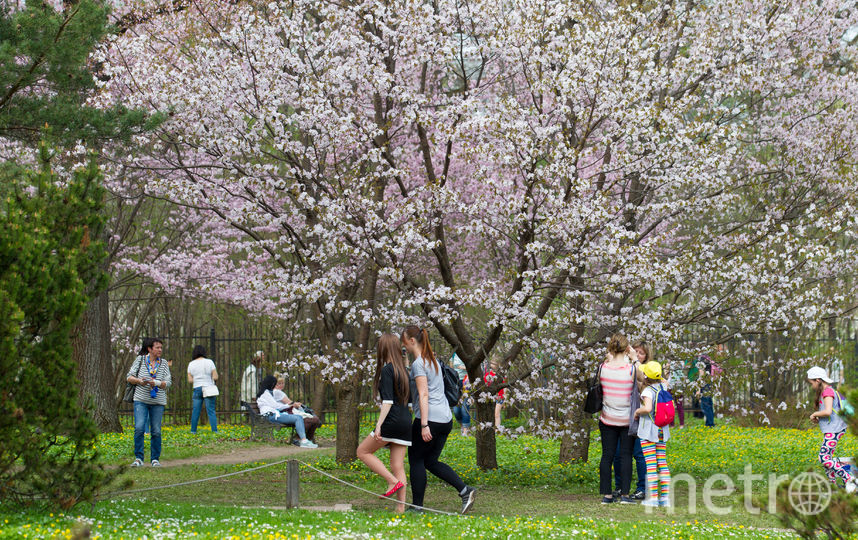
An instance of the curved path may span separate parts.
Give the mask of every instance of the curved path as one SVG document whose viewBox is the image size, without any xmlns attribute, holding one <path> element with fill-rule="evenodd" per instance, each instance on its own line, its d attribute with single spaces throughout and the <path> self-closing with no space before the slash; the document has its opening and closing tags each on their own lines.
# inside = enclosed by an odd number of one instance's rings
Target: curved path
<svg viewBox="0 0 858 540">
<path fill-rule="evenodd" d="M 161 462 L 163 467 L 173 467 L 189 465 L 227 465 L 258 461 L 272 461 L 285 458 L 291 455 L 297 455 L 309 452 L 313 449 L 302 448 L 289 444 L 282 444 L 278 445 L 268 445 L 251 448 L 234 449 L 224 453 L 212 454 L 190 458 L 174 459 Z M 320 449 L 333 449 L 332 447 L 320 446 Z"/>
</svg>

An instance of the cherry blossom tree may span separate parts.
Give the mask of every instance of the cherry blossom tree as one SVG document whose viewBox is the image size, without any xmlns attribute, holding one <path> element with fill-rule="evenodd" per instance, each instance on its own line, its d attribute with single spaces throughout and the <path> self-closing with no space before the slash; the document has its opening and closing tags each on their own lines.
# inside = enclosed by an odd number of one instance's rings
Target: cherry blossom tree
<svg viewBox="0 0 858 540">
<path fill-rule="evenodd" d="M 310 305 L 307 321 L 319 337 L 319 351 L 291 363 L 317 369 L 338 388 L 338 460 L 353 459 L 357 441 L 356 392 L 369 368 L 374 335 L 412 323 L 428 326 L 463 359 L 473 382 L 489 354 L 500 354 L 503 377 L 476 390 L 478 464 L 496 468 L 490 395 L 507 386 L 513 402 L 538 396 L 563 402 L 558 417 L 530 429 L 564 438 L 561 459 L 586 458 L 589 424 L 580 412 L 580 391 L 604 353 L 605 338 L 617 330 L 664 344 L 666 355 L 694 354 L 697 349 L 677 339 L 688 326 L 708 326 L 723 340 L 739 333 L 800 331 L 850 306 L 855 251 L 840 249 L 835 238 L 853 240 L 855 225 L 856 85 L 853 49 L 841 38 L 858 17 L 833 2 L 731 0 L 717 3 L 604 1 L 585 3 L 450 1 L 297 2 L 194 2 L 190 8 L 154 15 L 110 42 L 102 56 L 107 83 L 101 99 L 160 111 L 169 116 L 155 139 L 139 139 L 148 151 L 115 158 L 148 176 L 146 191 L 194 215 L 201 227 L 194 246 L 173 253 L 176 263 L 146 270 L 166 281 L 276 317 Z M 348 327 L 358 329 L 354 342 L 341 340 Z"/>
</svg>

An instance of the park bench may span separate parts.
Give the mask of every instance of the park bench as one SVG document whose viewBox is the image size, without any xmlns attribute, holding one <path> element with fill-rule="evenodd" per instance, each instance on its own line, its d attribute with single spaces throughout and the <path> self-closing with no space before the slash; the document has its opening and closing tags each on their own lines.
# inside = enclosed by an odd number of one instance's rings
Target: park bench
<svg viewBox="0 0 858 540">
<path fill-rule="evenodd" d="M 241 408 L 246 412 L 251 431 L 251 440 L 255 440 L 264 439 L 271 442 L 275 439 L 274 434 L 275 430 L 279 430 L 285 428 L 291 429 L 291 433 L 290 442 L 294 444 L 297 440 L 297 435 L 295 432 L 294 426 L 290 426 L 269 421 L 268 419 L 260 414 L 256 400 L 252 400 L 250 403 L 243 401 L 240 402 Z"/>
</svg>

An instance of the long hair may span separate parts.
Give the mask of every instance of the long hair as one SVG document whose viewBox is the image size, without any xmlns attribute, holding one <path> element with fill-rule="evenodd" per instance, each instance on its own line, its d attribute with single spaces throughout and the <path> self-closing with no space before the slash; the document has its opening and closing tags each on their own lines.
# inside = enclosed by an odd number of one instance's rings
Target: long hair
<svg viewBox="0 0 858 540">
<path fill-rule="evenodd" d="M 813 410 L 817 410 L 819 406 L 819 402 L 821 398 L 821 395 L 824 390 L 826 386 L 830 386 L 821 379 L 816 379 L 819 383 L 818 387 L 815 393 L 815 398 L 812 404 Z"/>
<path fill-rule="evenodd" d="M 276 377 L 271 375 L 267 375 L 261 382 L 258 389 L 257 395 L 257 399 L 266 391 L 272 391 L 276 385 L 277 381 Z"/>
<path fill-rule="evenodd" d="M 421 328 L 415 325 L 410 325 L 405 328 L 402 335 L 408 338 L 414 338 L 421 346 L 421 357 L 432 366 L 436 373 L 438 373 L 440 369 L 434 353 L 431 347 L 427 330 Z"/>
<path fill-rule="evenodd" d="M 409 378 L 405 366 L 401 351 L 400 339 L 393 334 L 385 333 L 379 339 L 377 345 L 377 361 L 376 370 L 373 383 L 373 396 L 379 396 L 378 389 L 382 370 L 386 362 L 390 362 L 393 368 L 394 376 L 394 390 L 397 404 L 407 404 L 409 395 Z"/>
<path fill-rule="evenodd" d="M 632 345 L 633 349 L 639 347 L 643 349 L 646 355 L 646 362 L 641 362 L 644 363 L 648 362 L 654 360 L 653 353 L 652 345 L 647 342 L 648 341 L 642 340 L 636 340 Z"/>
<path fill-rule="evenodd" d="M 202 345 L 195 345 L 193 349 L 192 356 L 192 360 L 194 360 L 198 358 L 204 358 L 206 355 L 206 350 L 204 346 Z"/>
</svg>

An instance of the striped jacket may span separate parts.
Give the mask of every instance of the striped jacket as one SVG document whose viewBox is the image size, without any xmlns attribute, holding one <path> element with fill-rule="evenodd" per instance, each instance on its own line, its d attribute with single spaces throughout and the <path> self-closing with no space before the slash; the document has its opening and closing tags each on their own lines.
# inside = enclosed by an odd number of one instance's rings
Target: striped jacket
<svg viewBox="0 0 858 540">
<path fill-rule="evenodd" d="M 171 375 L 167 360 L 163 358 L 160 359 L 160 364 L 156 370 L 154 377 L 149 373 L 146 361 L 147 356 L 143 355 L 136 358 L 126 376 L 126 379 L 133 376 L 142 378 L 149 377 L 166 382 L 166 388 L 163 389 L 159 388 L 155 398 L 150 397 L 150 389 L 152 388 L 147 385 L 139 385 L 135 387 L 133 400 L 153 405 L 166 405 L 166 391 L 171 385 Z"/>
</svg>

